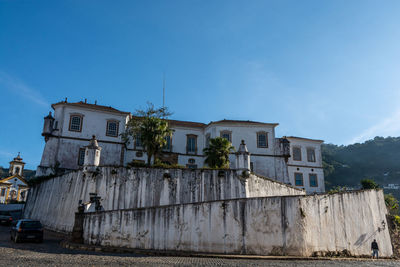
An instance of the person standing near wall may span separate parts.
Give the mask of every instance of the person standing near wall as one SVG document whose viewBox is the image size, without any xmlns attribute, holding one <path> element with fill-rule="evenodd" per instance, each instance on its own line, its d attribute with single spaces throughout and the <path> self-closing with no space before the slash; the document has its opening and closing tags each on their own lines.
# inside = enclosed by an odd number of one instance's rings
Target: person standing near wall
<svg viewBox="0 0 400 267">
<path fill-rule="evenodd" d="M 379 249 L 378 245 L 376 241 L 376 240 L 375 238 L 371 244 L 372 256 L 373 259 L 376 255 L 376 259 L 378 259 L 378 253 Z"/>
</svg>

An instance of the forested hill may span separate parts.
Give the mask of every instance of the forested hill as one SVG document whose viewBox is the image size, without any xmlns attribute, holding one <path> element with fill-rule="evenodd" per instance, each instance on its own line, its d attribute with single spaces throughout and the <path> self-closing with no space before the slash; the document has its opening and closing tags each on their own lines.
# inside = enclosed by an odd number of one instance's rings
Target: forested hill
<svg viewBox="0 0 400 267">
<path fill-rule="evenodd" d="M 334 186 L 345 186 L 356 187 L 360 185 L 360 180 L 367 178 L 375 180 L 379 185 L 384 186 L 388 184 L 400 184 L 400 137 L 377 137 L 364 143 L 358 143 L 346 146 L 339 146 L 331 144 L 324 144 L 322 147 L 322 152 L 325 176 L 327 191 Z M 398 196 L 398 191 L 394 193 Z"/>
<path fill-rule="evenodd" d="M 28 180 L 34 177 L 36 172 L 33 170 L 24 169 L 23 174 L 24 178 L 27 180 Z M 9 177 L 9 169 L 3 168 L 0 165 L 0 179 L 3 178 Z"/>
</svg>

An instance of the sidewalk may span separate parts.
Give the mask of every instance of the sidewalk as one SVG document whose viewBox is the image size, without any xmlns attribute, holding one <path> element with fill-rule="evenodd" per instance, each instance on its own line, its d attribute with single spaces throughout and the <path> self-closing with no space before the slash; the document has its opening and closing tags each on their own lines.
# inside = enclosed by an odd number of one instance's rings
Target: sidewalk
<svg viewBox="0 0 400 267">
<path fill-rule="evenodd" d="M 197 257 L 206 258 L 234 259 L 268 260 L 287 260 L 292 261 L 296 260 L 307 261 L 319 260 L 332 261 L 360 261 L 373 260 L 369 257 L 312 257 L 290 256 L 271 256 L 249 255 L 236 255 L 222 254 L 200 253 L 190 252 L 174 251 L 147 250 L 130 248 L 112 247 L 96 246 L 94 245 L 78 244 L 63 240 L 61 243 L 61 246 L 68 249 L 77 250 L 92 251 L 96 252 L 119 253 L 126 253 L 153 256 Z M 378 260 L 388 260 L 389 258 L 385 258 L 381 258 Z M 400 260 L 390 258 L 389 260 L 395 260 L 400 262 Z"/>
</svg>

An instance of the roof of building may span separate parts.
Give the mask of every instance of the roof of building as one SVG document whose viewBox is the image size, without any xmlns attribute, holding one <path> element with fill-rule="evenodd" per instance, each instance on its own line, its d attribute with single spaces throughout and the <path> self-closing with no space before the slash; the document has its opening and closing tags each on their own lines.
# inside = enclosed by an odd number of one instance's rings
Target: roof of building
<svg viewBox="0 0 400 267">
<path fill-rule="evenodd" d="M 1 183 L 3 184 L 7 182 L 9 183 L 8 181 L 14 178 L 17 178 L 23 182 L 27 185 L 28 184 L 26 180 L 22 177 L 19 175 L 13 175 L 8 177 L 7 177 L 0 180 L 0 184 Z"/>
<path fill-rule="evenodd" d="M 17 157 L 13 158 L 13 160 L 9 162 L 11 163 L 15 162 L 16 163 L 24 164 L 26 163 L 21 160 L 24 160 L 20 157 L 20 153 L 18 153 Z"/>
<path fill-rule="evenodd" d="M 208 125 L 217 124 L 248 124 L 259 125 L 276 126 L 280 124 L 276 123 L 267 123 L 254 121 L 246 120 L 230 120 L 222 119 L 224 120 L 214 121 L 216 122 L 211 121 Z"/>
<path fill-rule="evenodd" d="M 126 115 L 130 115 L 132 113 L 128 112 L 121 111 L 110 106 L 106 106 L 95 104 L 91 104 L 86 102 L 81 101 L 72 103 L 70 103 L 66 101 L 61 101 L 51 105 L 54 110 L 57 105 L 65 105 L 79 107 L 92 109 L 104 111 L 108 111 L 109 112 L 122 114 Z"/>
<path fill-rule="evenodd" d="M 245 124 L 249 125 L 250 124 L 255 125 L 272 126 L 276 126 L 280 124 L 276 123 L 269 123 L 259 122 L 247 120 L 228 120 L 225 119 L 217 121 L 212 121 L 207 124 L 198 122 L 187 121 L 173 120 L 168 120 L 168 121 L 171 125 L 172 126 L 193 127 L 198 128 L 205 128 L 211 125 L 218 124 Z"/>
<path fill-rule="evenodd" d="M 203 128 L 207 126 L 206 124 L 197 122 L 186 121 L 172 120 L 168 120 L 171 126 L 177 126 L 188 127 Z"/>
<path fill-rule="evenodd" d="M 314 139 L 300 137 L 292 136 L 285 136 L 282 138 L 292 139 L 296 139 L 308 141 L 318 142 L 320 143 L 324 142 L 324 140 Z"/>
</svg>

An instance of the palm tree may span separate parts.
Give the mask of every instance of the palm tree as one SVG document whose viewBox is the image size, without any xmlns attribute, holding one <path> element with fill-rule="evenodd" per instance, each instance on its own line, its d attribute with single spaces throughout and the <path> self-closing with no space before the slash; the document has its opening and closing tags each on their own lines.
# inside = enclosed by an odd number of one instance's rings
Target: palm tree
<svg viewBox="0 0 400 267">
<path fill-rule="evenodd" d="M 214 168 L 229 168 L 229 153 L 234 150 L 234 148 L 227 138 L 217 137 L 216 138 L 210 139 L 210 142 L 208 147 L 203 149 L 203 151 L 206 156 L 205 162 L 209 167 Z"/>
<path fill-rule="evenodd" d="M 137 110 L 134 117 L 127 123 L 125 133 L 122 134 L 125 142 L 128 143 L 130 138 L 134 139 L 139 137 L 143 148 L 147 155 L 147 165 L 150 166 L 151 162 L 151 158 L 154 157 L 154 162 L 156 156 L 162 149 L 166 144 L 166 137 L 171 136 L 173 130 L 169 128 L 169 125 L 166 119 L 171 113 L 164 107 L 156 109 L 152 103 L 148 103 L 148 108 L 145 110 Z"/>
</svg>

